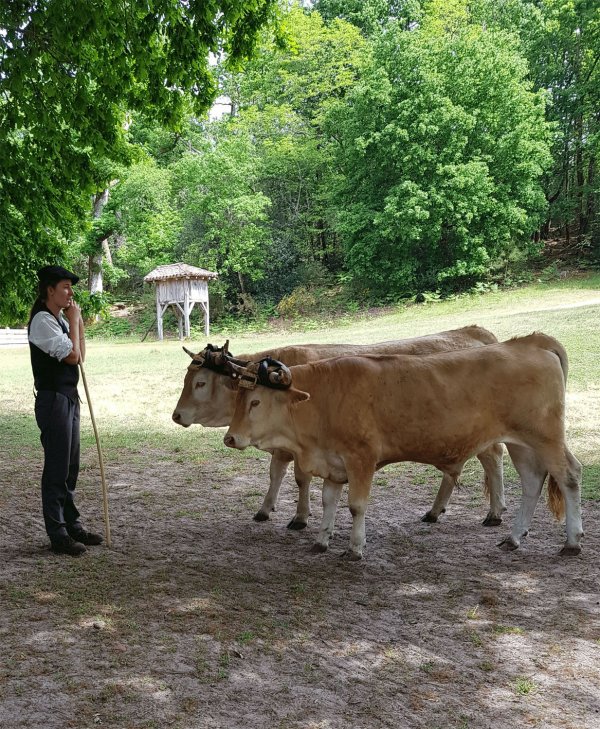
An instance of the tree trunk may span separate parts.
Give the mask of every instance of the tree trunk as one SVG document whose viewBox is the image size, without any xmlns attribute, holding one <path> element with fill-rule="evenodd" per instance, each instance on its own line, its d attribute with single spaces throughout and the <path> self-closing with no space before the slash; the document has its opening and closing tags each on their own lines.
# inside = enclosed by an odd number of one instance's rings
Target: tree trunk
<svg viewBox="0 0 600 729">
<path fill-rule="evenodd" d="M 105 238 L 102 242 L 101 244 L 103 253 L 107 261 L 111 266 L 112 264 L 112 257 L 109 245 L 108 244 L 108 238 Z"/>
<path fill-rule="evenodd" d="M 586 235 L 590 229 L 590 224 L 593 220 L 595 211 L 595 193 L 594 188 L 595 166 L 595 159 L 592 153 L 588 164 L 587 193 L 587 199 L 585 207 L 585 212 L 582 218 L 581 230 L 580 231 L 582 235 Z"/>
<path fill-rule="evenodd" d="M 104 249 L 104 242 L 101 242 L 98 250 L 89 256 L 88 265 L 89 269 L 88 286 L 90 294 L 102 293 L 103 289 L 103 279 L 102 264 Z M 92 214 L 95 219 L 100 217 L 107 202 L 109 197 L 109 188 L 93 196 L 93 209 Z"/>
<path fill-rule="evenodd" d="M 102 293 L 103 289 L 103 279 L 102 262 L 103 254 L 101 249 L 100 251 L 89 256 L 88 266 L 89 270 L 88 286 L 90 294 Z"/>
<path fill-rule="evenodd" d="M 540 233 L 543 240 L 547 240 L 549 238 L 550 234 L 551 223 L 551 219 L 549 216 L 546 221 L 542 225 Z"/>
<path fill-rule="evenodd" d="M 581 114 L 578 114 L 575 120 L 576 138 L 576 154 L 575 165 L 576 187 L 577 209 L 576 230 L 580 239 L 584 222 L 584 197 L 585 179 L 583 157 L 583 120 Z"/>
</svg>

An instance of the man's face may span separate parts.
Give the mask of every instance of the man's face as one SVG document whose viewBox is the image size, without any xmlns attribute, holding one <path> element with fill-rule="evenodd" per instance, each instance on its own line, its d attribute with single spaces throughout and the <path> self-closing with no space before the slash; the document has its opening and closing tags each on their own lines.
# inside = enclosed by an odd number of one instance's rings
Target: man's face
<svg viewBox="0 0 600 729">
<path fill-rule="evenodd" d="M 69 307 L 73 299 L 73 294 L 72 283 L 70 279 L 63 279 L 57 283 L 55 287 L 49 286 L 47 290 L 48 292 L 48 300 L 61 309 L 64 309 Z"/>
</svg>

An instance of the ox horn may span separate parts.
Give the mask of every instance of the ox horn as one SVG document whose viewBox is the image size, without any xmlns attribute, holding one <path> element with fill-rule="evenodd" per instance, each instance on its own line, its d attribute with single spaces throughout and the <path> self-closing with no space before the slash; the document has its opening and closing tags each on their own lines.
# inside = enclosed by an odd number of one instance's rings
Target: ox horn
<svg viewBox="0 0 600 729">
<path fill-rule="evenodd" d="M 282 364 L 277 369 L 269 373 L 268 377 L 270 382 L 276 385 L 285 387 L 289 387 L 292 382 L 292 377 L 291 372 L 288 367 Z"/>
<path fill-rule="evenodd" d="M 257 375 L 255 371 L 256 363 L 247 363 L 247 366 L 242 365 L 235 363 L 231 358 L 227 358 L 227 367 L 229 370 L 230 375 L 238 384 L 238 386 L 247 389 L 255 389 L 258 379 Z"/>
<path fill-rule="evenodd" d="M 212 364 L 216 366 L 220 366 L 224 365 L 227 360 L 228 356 L 227 348 L 228 340 L 222 349 L 217 348 L 209 353 L 209 359 Z"/>
<path fill-rule="evenodd" d="M 213 364 L 217 366 L 221 366 L 225 364 L 231 356 L 230 352 L 228 351 L 229 341 L 227 340 L 222 348 L 215 351 L 211 353 L 211 357 Z"/>
<path fill-rule="evenodd" d="M 247 368 L 234 362 L 231 358 L 228 362 L 228 366 L 231 370 L 236 376 L 241 376 L 247 374 L 248 370 Z"/>
<path fill-rule="evenodd" d="M 195 357 L 195 353 L 192 352 L 184 346 L 182 346 L 182 348 L 193 360 Z"/>
</svg>

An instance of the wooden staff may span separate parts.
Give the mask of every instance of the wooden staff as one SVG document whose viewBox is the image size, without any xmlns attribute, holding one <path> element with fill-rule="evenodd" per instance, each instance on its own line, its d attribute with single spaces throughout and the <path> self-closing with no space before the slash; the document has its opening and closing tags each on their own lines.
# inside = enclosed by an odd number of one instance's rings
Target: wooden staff
<svg viewBox="0 0 600 729">
<path fill-rule="evenodd" d="M 102 487 L 104 515 L 106 542 L 108 547 L 111 547 L 111 540 L 108 505 L 108 495 L 105 478 L 103 459 L 100 441 L 95 419 L 91 400 L 85 373 L 81 360 L 79 364 L 87 400 L 96 441 L 99 460 Z"/>
</svg>

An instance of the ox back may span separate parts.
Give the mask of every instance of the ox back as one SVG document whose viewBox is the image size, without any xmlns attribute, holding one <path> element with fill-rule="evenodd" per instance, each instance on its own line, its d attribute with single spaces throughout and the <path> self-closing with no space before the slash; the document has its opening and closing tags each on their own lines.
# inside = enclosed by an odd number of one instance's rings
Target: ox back
<svg viewBox="0 0 600 729">
<path fill-rule="evenodd" d="M 422 336 L 363 345 L 357 345 L 345 343 L 337 344 L 317 344 L 291 345 L 265 350 L 261 352 L 236 356 L 239 360 L 259 361 L 267 357 L 281 361 L 288 366 L 300 365 L 319 360 L 352 355 L 360 356 L 374 354 L 392 354 L 423 355 L 491 344 L 498 341 L 493 333 L 475 324 L 460 328 Z"/>
<path fill-rule="evenodd" d="M 417 357 L 401 355 L 367 355 L 359 357 L 342 357 L 291 368 L 293 388 L 309 392 L 310 401 L 294 406 L 292 417 L 296 426 L 304 428 L 306 420 L 314 443 L 334 441 L 361 450 L 366 446 L 378 466 L 395 461 L 406 460 L 429 463 L 441 468 L 463 462 L 494 442 L 515 442 L 524 445 L 551 434 L 553 440 L 563 434 L 565 392 L 564 377 L 559 358 L 552 350 L 538 348 L 528 337 L 477 349 L 468 349 Z"/>
</svg>

